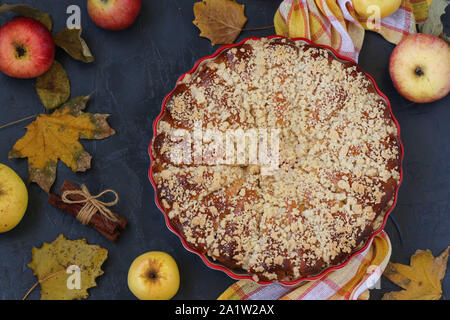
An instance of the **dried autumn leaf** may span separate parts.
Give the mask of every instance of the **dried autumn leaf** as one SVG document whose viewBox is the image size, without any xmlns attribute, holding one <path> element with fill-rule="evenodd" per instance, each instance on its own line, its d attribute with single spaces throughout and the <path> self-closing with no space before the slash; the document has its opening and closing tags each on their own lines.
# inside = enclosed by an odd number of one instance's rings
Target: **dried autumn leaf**
<svg viewBox="0 0 450 320">
<path fill-rule="evenodd" d="M 443 32 L 444 30 L 443 24 L 441 20 L 441 17 L 445 12 L 446 7 L 450 4 L 450 0 L 435 0 L 429 5 L 428 18 L 424 23 L 419 25 L 419 32 L 429 34 L 439 37 L 450 43 L 450 37 Z"/>
<path fill-rule="evenodd" d="M 50 110 L 58 107 L 69 99 L 70 95 L 70 83 L 66 73 L 62 65 L 58 62 L 54 61 L 51 67 L 47 72 L 40 76 L 36 80 L 36 89 L 41 101 L 47 110 Z"/>
<path fill-rule="evenodd" d="M 81 37 L 82 29 L 72 29 L 66 28 L 54 35 L 55 44 L 59 47 L 66 51 L 71 57 L 77 60 L 87 63 L 93 62 L 94 58 L 91 52 L 84 39 Z"/>
<path fill-rule="evenodd" d="M 9 11 L 21 16 L 32 18 L 39 21 L 47 27 L 50 32 L 53 24 L 50 15 L 30 6 L 23 4 L 19 4 L 13 5 L 5 4 L 0 7 L 0 14 L 4 13 Z"/>
<path fill-rule="evenodd" d="M 85 109 L 89 96 L 73 98 L 51 114 L 42 114 L 38 116 L 34 122 L 27 126 L 27 132 L 24 137 L 18 140 L 9 154 L 9 158 L 28 158 L 29 174 L 29 180 L 36 183 L 44 190 L 48 193 L 56 178 L 56 171 L 58 159 L 62 161 L 74 171 L 85 171 L 90 168 L 91 156 L 84 150 L 83 146 L 79 143 L 78 139 L 103 139 L 116 133 L 108 124 L 106 120 L 109 114 L 94 114 L 82 112 Z"/>
<path fill-rule="evenodd" d="M 240 33 L 247 20 L 244 13 L 245 6 L 239 4 L 233 0 L 205 0 L 194 3 L 194 11 L 195 19 L 193 22 L 201 31 L 200 36 L 208 38 L 212 43 L 212 45 L 221 44 L 229 44 L 233 43 Z"/>
<path fill-rule="evenodd" d="M 96 286 L 95 279 L 105 273 L 100 269 L 106 259 L 108 254 L 107 250 L 95 245 L 88 245 L 85 239 L 77 240 L 68 240 L 61 234 L 58 238 L 51 243 L 44 243 L 42 248 L 32 248 L 32 260 L 28 265 L 39 279 L 41 288 L 41 300 L 70 300 L 87 298 L 89 295 L 87 290 Z M 68 278 L 72 275 L 66 271 L 71 266 L 75 266 L 80 272 L 81 285 L 79 290 L 76 288 L 68 289 Z"/>
<path fill-rule="evenodd" d="M 439 257 L 435 258 L 429 250 L 417 250 L 415 254 L 411 257 L 411 261 L 410 266 L 394 263 L 389 263 L 384 273 L 387 278 L 405 290 L 387 293 L 383 296 L 382 300 L 437 300 L 441 298 L 442 294 L 442 289 L 441 282 L 445 275 L 450 247 L 443 251 Z"/>
</svg>

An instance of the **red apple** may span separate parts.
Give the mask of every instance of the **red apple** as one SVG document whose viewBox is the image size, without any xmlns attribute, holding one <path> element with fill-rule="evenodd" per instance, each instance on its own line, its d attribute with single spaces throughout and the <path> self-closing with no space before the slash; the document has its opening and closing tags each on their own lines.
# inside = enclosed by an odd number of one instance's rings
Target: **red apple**
<svg viewBox="0 0 450 320">
<path fill-rule="evenodd" d="M 125 29 L 132 25 L 136 19 L 141 9 L 142 4 L 142 0 L 88 0 L 87 3 L 89 14 L 94 23 L 103 28 L 109 30 L 120 30 Z"/>
<path fill-rule="evenodd" d="M 48 29 L 42 24 L 36 20 L 29 18 L 20 17 L 14 19 L 0 27 L 0 71 L 12 77 L 19 78 L 34 78 L 40 76 L 49 69 L 53 62 L 55 54 L 55 44 L 52 36 Z"/>
<path fill-rule="evenodd" d="M 392 80 L 399 93 L 412 102 L 421 103 L 433 102 L 446 96 L 450 90 L 450 47 L 446 42 L 438 37 L 426 34 L 414 34 L 406 37 L 398 44 L 391 55 L 389 69 Z"/>
</svg>

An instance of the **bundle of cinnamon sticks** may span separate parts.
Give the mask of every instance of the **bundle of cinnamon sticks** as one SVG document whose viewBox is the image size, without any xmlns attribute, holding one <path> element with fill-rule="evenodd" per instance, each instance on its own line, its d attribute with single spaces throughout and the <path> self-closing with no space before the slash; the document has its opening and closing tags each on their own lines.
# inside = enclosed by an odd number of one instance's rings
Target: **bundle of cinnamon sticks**
<svg viewBox="0 0 450 320">
<path fill-rule="evenodd" d="M 89 225 L 100 233 L 110 241 L 115 242 L 119 236 L 121 232 L 127 226 L 127 220 L 113 211 L 113 215 L 117 217 L 117 221 L 112 221 L 106 218 L 97 212 L 93 215 L 88 224 Z M 71 204 L 64 202 L 60 195 L 54 194 L 50 194 L 48 202 L 57 208 L 66 212 L 75 217 L 77 217 L 79 212 L 83 208 L 83 204 Z M 79 186 L 67 180 L 61 185 L 60 191 L 61 195 L 66 191 L 81 190 Z M 75 201 L 83 200 L 81 195 L 74 194 L 69 196 L 70 200 Z"/>
</svg>

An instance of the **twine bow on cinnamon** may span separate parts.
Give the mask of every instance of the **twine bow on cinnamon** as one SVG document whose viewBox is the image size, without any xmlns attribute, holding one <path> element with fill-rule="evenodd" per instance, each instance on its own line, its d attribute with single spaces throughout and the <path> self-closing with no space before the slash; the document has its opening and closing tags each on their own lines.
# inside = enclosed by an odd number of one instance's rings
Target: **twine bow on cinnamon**
<svg viewBox="0 0 450 320">
<path fill-rule="evenodd" d="M 119 196 L 115 191 L 110 189 L 106 190 L 95 196 L 92 196 L 86 186 L 82 185 L 80 190 L 68 190 L 63 192 L 62 197 L 63 202 L 69 204 L 85 204 L 79 212 L 76 218 L 83 224 L 88 225 L 92 218 L 97 212 L 103 217 L 113 222 L 118 222 L 119 220 L 107 207 L 113 206 L 117 204 L 119 200 Z M 104 202 L 97 199 L 108 193 L 112 193 L 115 197 L 114 201 L 108 202 Z M 75 195 L 81 200 L 72 200 L 68 198 Z"/>
</svg>

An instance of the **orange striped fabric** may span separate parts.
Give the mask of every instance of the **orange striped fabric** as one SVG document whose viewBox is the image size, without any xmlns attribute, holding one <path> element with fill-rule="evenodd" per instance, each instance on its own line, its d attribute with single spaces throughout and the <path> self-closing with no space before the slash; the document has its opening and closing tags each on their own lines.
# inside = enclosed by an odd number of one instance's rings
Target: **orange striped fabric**
<svg viewBox="0 0 450 320">
<path fill-rule="evenodd" d="M 375 286 L 389 261 L 391 254 L 391 244 L 389 238 L 385 232 L 381 232 L 374 239 L 371 245 L 363 252 L 355 256 L 349 261 L 347 265 L 340 269 L 331 271 L 318 280 L 312 281 L 306 281 L 294 286 L 285 286 L 278 284 L 264 285 L 260 285 L 250 280 L 242 280 L 235 283 L 228 288 L 218 299 L 221 300 L 365 300 L 369 299 L 369 289 Z"/>
<path fill-rule="evenodd" d="M 415 14 L 421 3 L 427 4 L 427 0 L 405 0 L 397 11 L 388 17 L 381 19 L 372 18 L 368 20 L 358 17 L 353 7 L 351 0 L 283 0 L 274 16 L 274 23 L 277 34 L 287 36 L 292 38 L 299 37 L 307 38 L 316 43 L 331 46 L 341 54 L 357 61 L 364 39 L 365 30 L 377 32 L 390 42 L 397 44 L 406 34 L 416 33 Z"/>
</svg>

